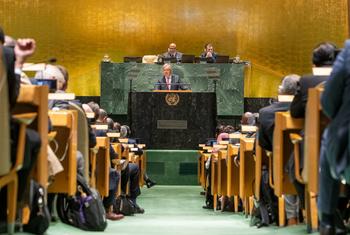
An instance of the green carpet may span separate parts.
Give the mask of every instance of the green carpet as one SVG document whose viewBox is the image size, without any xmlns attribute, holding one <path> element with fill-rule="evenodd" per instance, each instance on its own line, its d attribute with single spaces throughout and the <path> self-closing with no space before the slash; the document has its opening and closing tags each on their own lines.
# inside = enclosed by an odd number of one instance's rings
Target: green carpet
<svg viewBox="0 0 350 235">
<path fill-rule="evenodd" d="M 243 215 L 226 212 L 216 212 L 209 210 L 202 209 L 204 198 L 199 195 L 201 188 L 198 186 L 156 186 L 150 189 L 144 188 L 138 202 L 145 210 L 145 214 L 138 214 L 134 216 L 127 217 L 120 221 L 109 222 L 105 232 L 86 232 L 61 223 L 52 223 L 46 235 L 53 235 L 99 234 L 140 235 L 222 235 L 231 235 L 235 234 L 239 235 L 272 234 L 283 234 L 287 235 L 298 234 L 306 234 L 306 226 L 302 225 L 285 228 L 278 228 L 274 226 L 262 228 L 249 227 L 249 219 L 246 219 Z"/>
</svg>

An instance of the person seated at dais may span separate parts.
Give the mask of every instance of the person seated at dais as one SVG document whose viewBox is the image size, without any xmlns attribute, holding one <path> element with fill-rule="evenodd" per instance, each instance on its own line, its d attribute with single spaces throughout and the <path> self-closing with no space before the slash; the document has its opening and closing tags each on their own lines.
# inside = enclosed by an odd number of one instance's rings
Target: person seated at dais
<svg viewBox="0 0 350 235">
<path fill-rule="evenodd" d="M 170 64 L 164 64 L 162 68 L 163 77 L 159 80 L 158 81 L 155 86 L 155 90 L 185 90 L 187 89 L 181 81 L 178 75 L 174 74 L 172 74 L 172 68 Z"/>
<path fill-rule="evenodd" d="M 170 43 L 169 48 L 168 46 L 168 51 L 164 53 L 162 54 L 164 55 L 162 55 L 164 59 L 174 58 L 175 59 L 178 61 L 181 61 L 183 53 L 177 51 L 176 46 L 176 44 L 174 43 Z"/>
<path fill-rule="evenodd" d="M 208 43 L 204 45 L 204 51 L 201 55 L 200 58 L 207 58 L 208 60 L 208 62 L 212 62 L 215 63 L 216 61 L 217 53 L 214 52 L 214 49 L 211 43 Z"/>
</svg>

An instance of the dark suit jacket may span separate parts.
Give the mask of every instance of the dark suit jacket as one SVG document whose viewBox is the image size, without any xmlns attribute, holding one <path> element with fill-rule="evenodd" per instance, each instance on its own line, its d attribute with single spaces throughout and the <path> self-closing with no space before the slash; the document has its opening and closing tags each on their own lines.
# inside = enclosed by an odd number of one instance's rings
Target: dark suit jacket
<svg viewBox="0 0 350 235">
<path fill-rule="evenodd" d="M 187 89 L 186 86 L 180 84 L 182 83 L 178 75 L 172 74 L 171 77 L 171 89 L 169 90 L 185 90 Z M 157 90 L 168 90 L 166 83 L 166 80 L 164 76 L 163 75 L 162 79 L 158 80 L 156 85 L 155 88 Z"/>
<path fill-rule="evenodd" d="M 8 47 L 4 47 L 3 49 L 5 61 L 5 65 L 7 70 L 7 74 L 8 84 L 9 95 L 10 109 L 12 109 L 15 105 L 17 98 L 19 94 L 20 84 L 20 75 L 15 74 L 15 56 L 13 48 Z"/>
<path fill-rule="evenodd" d="M 338 177 L 344 173 L 345 168 L 350 167 L 350 139 L 349 135 L 350 121 L 350 40 L 347 40 L 344 48 L 337 58 L 333 66 L 333 69 L 329 79 L 327 80 L 321 100 L 323 111 L 331 120 L 330 124 L 328 126 L 328 135 L 326 141 L 326 149 L 327 153 L 326 156 L 331 166 L 331 169 L 333 176 Z"/>
<path fill-rule="evenodd" d="M 272 151 L 273 141 L 273 134 L 275 122 L 275 113 L 281 111 L 285 111 L 289 110 L 290 102 L 277 102 L 270 105 L 259 110 L 259 118 L 260 126 L 258 134 L 259 143 L 261 147 L 269 151 Z"/>
<path fill-rule="evenodd" d="M 291 104 L 290 108 L 291 116 L 295 118 L 304 118 L 305 116 L 306 105 L 308 97 L 308 89 L 311 88 L 315 87 L 319 84 L 328 79 L 328 76 L 320 76 L 309 75 L 301 77 L 299 82 L 300 88 L 294 98 Z"/>
<path fill-rule="evenodd" d="M 213 61 L 215 64 L 216 61 L 217 53 L 213 52 L 212 55 L 212 57 L 208 57 L 212 59 L 212 63 Z M 201 58 L 206 58 L 206 54 L 208 53 L 204 52 L 203 52 L 200 57 Z"/>
<path fill-rule="evenodd" d="M 179 61 L 181 61 L 182 57 L 183 54 L 181 52 L 177 52 L 176 51 L 175 56 L 172 56 L 169 52 L 165 52 L 164 54 L 163 52 L 163 57 L 166 58 L 175 58 Z"/>
</svg>

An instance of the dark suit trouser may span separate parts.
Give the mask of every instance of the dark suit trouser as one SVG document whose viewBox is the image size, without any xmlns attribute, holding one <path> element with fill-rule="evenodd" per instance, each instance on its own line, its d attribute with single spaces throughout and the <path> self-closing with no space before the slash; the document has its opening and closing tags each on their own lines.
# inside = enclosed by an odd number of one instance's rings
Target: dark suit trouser
<svg viewBox="0 0 350 235">
<path fill-rule="evenodd" d="M 110 206 L 114 204 L 116 194 L 118 187 L 119 180 L 120 176 L 117 171 L 111 170 L 110 171 L 110 178 L 109 193 L 108 197 L 104 197 L 103 201 L 104 207 L 108 209 Z"/>
<path fill-rule="evenodd" d="M 331 176 L 330 165 L 327 159 L 326 152 L 326 144 L 328 136 L 328 129 L 326 129 L 323 134 L 321 143 L 320 156 L 320 163 L 319 186 L 318 207 L 320 215 L 327 214 L 329 215 L 334 214 L 336 209 L 338 205 L 339 192 L 340 182 Z"/>
<path fill-rule="evenodd" d="M 139 196 L 141 193 L 139 186 L 139 168 L 136 164 L 132 163 L 129 163 L 126 169 L 121 172 L 121 188 L 124 193 L 126 192 L 126 189 L 128 180 L 130 180 L 130 197 L 132 200 L 136 200 L 137 196 Z"/>
</svg>

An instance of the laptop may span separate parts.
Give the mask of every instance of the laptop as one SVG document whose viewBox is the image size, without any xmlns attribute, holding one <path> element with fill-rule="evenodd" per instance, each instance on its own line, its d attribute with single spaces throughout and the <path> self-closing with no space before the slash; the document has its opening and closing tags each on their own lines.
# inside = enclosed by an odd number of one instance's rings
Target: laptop
<svg viewBox="0 0 350 235">
<path fill-rule="evenodd" d="M 124 57 L 124 63 L 142 63 L 142 57 L 136 56 L 128 56 Z"/>
<path fill-rule="evenodd" d="M 193 55 L 189 55 L 183 54 L 182 56 L 181 63 L 194 63 L 195 59 L 195 56 Z"/>
<path fill-rule="evenodd" d="M 229 56 L 223 55 L 217 55 L 216 60 L 215 64 L 216 63 L 229 63 Z"/>
</svg>

